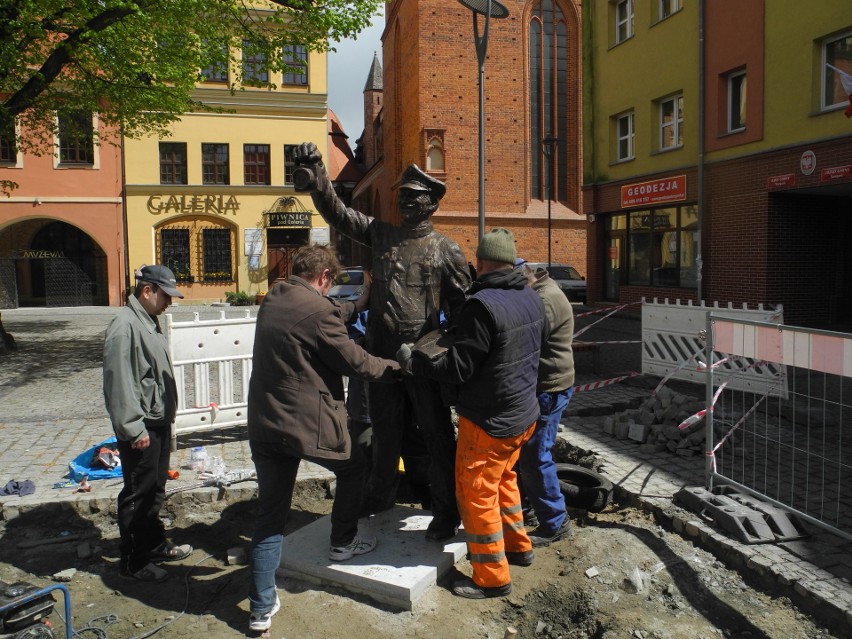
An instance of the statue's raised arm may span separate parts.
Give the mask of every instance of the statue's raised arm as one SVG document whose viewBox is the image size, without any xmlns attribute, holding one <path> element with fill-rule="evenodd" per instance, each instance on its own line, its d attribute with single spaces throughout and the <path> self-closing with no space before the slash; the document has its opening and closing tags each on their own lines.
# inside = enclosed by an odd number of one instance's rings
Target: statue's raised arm
<svg viewBox="0 0 852 639">
<path fill-rule="evenodd" d="M 336 194 L 322 162 L 322 155 L 313 142 L 307 142 L 297 146 L 293 153 L 293 159 L 297 166 L 293 181 L 297 191 L 309 192 L 317 209 L 328 224 L 339 232 L 364 245 L 371 246 L 369 228 L 374 218 L 346 206 Z"/>
</svg>

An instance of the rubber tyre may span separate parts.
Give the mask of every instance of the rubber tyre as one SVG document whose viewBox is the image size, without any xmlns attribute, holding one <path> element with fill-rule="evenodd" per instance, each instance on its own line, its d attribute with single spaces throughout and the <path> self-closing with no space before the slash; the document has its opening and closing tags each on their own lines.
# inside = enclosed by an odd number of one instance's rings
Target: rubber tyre
<svg viewBox="0 0 852 639">
<path fill-rule="evenodd" d="M 565 463 L 557 463 L 556 467 L 560 485 L 560 489 L 564 496 L 568 507 L 584 509 L 593 512 L 600 512 L 610 504 L 612 499 L 613 484 L 602 475 L 584 467 Z"/>
</svg>

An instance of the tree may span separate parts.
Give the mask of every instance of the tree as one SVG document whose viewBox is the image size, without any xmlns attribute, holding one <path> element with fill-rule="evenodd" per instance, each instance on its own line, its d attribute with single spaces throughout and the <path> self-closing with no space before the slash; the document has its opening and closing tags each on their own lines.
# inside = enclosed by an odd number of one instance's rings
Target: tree
<svg viewBox="0 0 852 639">
<path fill-rule="evenodd" d="M 50 150 L 57 112 L 97 111 L 106 128 L 117 130 L 129 137 L 164 134 L 171 123 L 190 110 L 208 108 L 191 97 L 204 69 L 229 65 L 237 74 L 231 90 L 240 90 L 241 53 L 263 54 L 270 71 L 293 70 L 281 52 L 284 47 L 296 45 L 323 52 L 343 38 L 352 37 L 368 25 L 382 0 L 0 0 L 0 130 L 7 132 L 16 121 L 27 134 L 17 140 L 20 149 L 38 154 Z"/>
<path fill-rule="evenodd" d="M 16 131 L 17 149 L 36 155 L 51 152 L 57 113 L 97 112 L 105 131 L 115 131 L 129 137 L 167 134 L 169 125 L 191 110 L 210 110 L 192 96 L 205 69 L 230 68 L 234 71 L 231 91 L 242 90 L 241 57 L 244 51 L 253 56 L 263 55 L 268 71 L 298 70 L 281 51 L 296 46 L 318 51 L 328 50 L 336 41 L 353 36 L 369 25 L 382 0 L 0 0 L 0 135 Z M 0 324 L 1 346 L 11 349 L 14 343 Z M 14 189 L 15 183 L 0 179 L 0 194 Z"/>
</svg>

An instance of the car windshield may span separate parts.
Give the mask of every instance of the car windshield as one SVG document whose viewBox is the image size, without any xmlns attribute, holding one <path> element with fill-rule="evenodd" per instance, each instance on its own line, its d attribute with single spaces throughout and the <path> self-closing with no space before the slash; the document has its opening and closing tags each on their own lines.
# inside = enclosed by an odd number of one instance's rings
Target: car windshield
<svg viewBox="0 0 852 639">
<path fill-rule="evenodd" d="M 359 285 L 363 284 L 364 276 L 364 271 L 342 271 L 337 277 L 335 281 L 335 285 Z"/>
<path fill-rule="evenodd" d="M 552 267 L 550 271 L 551 276 L 553 279 L 562 280 L 571 279 L 578 280 L 582 279 L 578 271 L 572 267 Z"/>
</svg>

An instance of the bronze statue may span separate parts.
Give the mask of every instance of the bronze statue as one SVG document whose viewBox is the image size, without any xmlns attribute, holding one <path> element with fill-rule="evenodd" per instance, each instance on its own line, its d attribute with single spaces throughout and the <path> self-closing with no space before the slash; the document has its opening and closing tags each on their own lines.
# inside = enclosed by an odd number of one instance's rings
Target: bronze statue
<svg viewBox="0 0 852 639">
<path fill-rule="evenodd" d="M 428 332 L 438 328 L 441 310 L 451 322 L 465 300 L 465 292 L 471 284 L 468 262 L 458 244 L 434 230 L 430 219 L 447 187 L 412 164 L 403 172 L 398 189 L 398 203 L 402 224 L 394 225 L 347 207 L 335 194 L 321 161 L 322 157 L 313 142 L 298 146 L 293 158 L 302 170 L 301 179 L 293 181 L 304 190 L 310 190 L 315 205 L 325 220 L 339 232 L 372 249 L 372 284 L 365 347 L 372 355 L 393 358 L 402 343 L 413 343 Z M 437 384 L 407 379 L 391 385 L 371 386 L 370 391 L 374 463 L 365 500 L 375 513 L 393 504 L 397 468 L 404 436 L 420 426 L 429 454 L 429 480 L 433 518 L 427 531 L 427 539 L 445 540 L 455 535 L 460 520 L 456 505 L 454 479 L 455 439 L 450 413 Z"/>
</svg>

